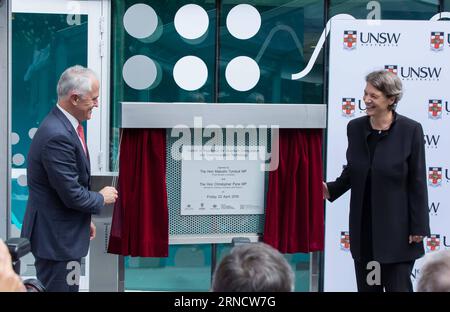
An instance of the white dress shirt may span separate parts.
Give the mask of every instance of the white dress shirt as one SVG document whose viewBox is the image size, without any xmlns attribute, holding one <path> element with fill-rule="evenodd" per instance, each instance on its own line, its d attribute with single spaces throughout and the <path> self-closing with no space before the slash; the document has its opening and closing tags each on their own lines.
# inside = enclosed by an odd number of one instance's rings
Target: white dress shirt
<svg viewBox="0 0 450 312">
<path fill-rule="evenodd" d="M 81 138 L 78 134 L 77 128 L 80 123 L 79 122 L 76 118 L 64 109 L 58 104 L 56 105 L 58 108 L 64 115 L 65 115 L 72 125 L 75 130 L 82 146 L 83 148 L 84 144 Z M 87 141 L 86 144 L 87 146 Z"/>
</svg>

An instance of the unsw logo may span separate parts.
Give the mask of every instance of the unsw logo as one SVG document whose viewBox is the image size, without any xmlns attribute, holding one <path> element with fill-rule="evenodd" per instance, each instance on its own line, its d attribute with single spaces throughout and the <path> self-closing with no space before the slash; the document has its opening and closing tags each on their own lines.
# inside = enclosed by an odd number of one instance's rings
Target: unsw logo
<svg viewBox="0 0 450 312">
<path fill-rule="evenodd" d="M 430 47 L 432 51 L 442 51 L 444 46 L 444 32 L 431 32 L 430 41 Z"/>
<path fill-rule="evenodd" d="M 398 66 L 396 65 L 385 65 L 384 67 L 386 68 L 384 69 L 392 73 L 397 75 L 398 70 Z"/>
<path fill-rule="evenodd" d="M 366 32 L 368 33 L 361 32 L 360 35 L 360 41 L 362 46 L 384 46 L 398 46 L 399 41 L 400 39 L 401 33 L 394 33 L 382 32 L 378 33 Z"/>
<path fill-rule="evenodd" d="M 427 148 L 432 148 L 436 149 L 438 146 L 439 141 L 440 139 L 440 135 L 434 135 L 425 134 L 424 137 L 424 143 Z"/>
<path fill-rule="evenodd" d="M 445 248 L 446 249 L 450 247 L 449 243 L 447 242 L 447 238 L 445 235 L 441 237 L 441 235 L 439 234 L 431 234 L 430 237 L 427 237 L 426 242 L 426 250 L 427 252 L 431 252 L 440 250 L 441 246 L 444 246 Z"/>
<path fill-rule="evenodd" d="M 351 30 L 346 30 L 348 31 L 344 31 L 344 40 L 343 38 L 344 45 L 344 49 L 346 49 L 351 50 L 356 48 L 357 42 L 357 31 Z"/>
<path fill-rule="evenodd" d="M 385 70 L 389 71 L 395 74 L 400 74 L 399 77 L 404 80 L 439 81 L 439 78 L 442 72 L 442 67 L 438 67 L 418 66 L 414 67 L 412 66 L 408 66 L 388 65 L 384 65 Z"/>
<path fill-rule="evenodd" d="M 445 101 L 445 102 L 441 99 L 430 99 L 428 102 L 428 118 L 434 120 L 442 119 L 442 114 L 444 110 L 448 116 L 449 112 L 450 114 L 450 109 L 448 101 Z"/>
<path fill-rule="evenodd" d="M 442 185 L 442 181 L 445 176 L 445 178 L 447 182 L 448 183 L 450 179 L 448 169 L 444 169 L 441 167 L 429 167 L 428 174 L 428 182 L 429 186 L 436 187 L 438 187 Z M 444 172 L 445 174 L 442 173 Z"/>
<path fill-rule="evenodd" d="M 353 117 L 355 112 L 355 98 L 342 98 L 342 112 L 343 116 L 348 117 Z"/>
<path fill-rule="evenodd" d="M 359 40 L 362 46 L 378 46 L 382 47 L 391 46 L 397 47 L 400 39 L 401 33 L 395 33 L 381 32 L 377 33 L 367 32 L 359 32 Z M 358 32 L 354 30 L 345 30 L 344 33 L 343 43 L 344 49 L 351 50 L 356 49 L 358 40 Z"/>
<path fill-rule="evenodd" d="M 428 175 L 428 179 L 429 185 L 434 187 L 441 186 L 442 182 L 442 167 L 429 167 Z"/>
<path fill-rule="evenodd" d="M 350 239 L 349 232 L 347 231 L 341 231 L 340 238 L 340 246 L 341 250 L 345 251 L 349 251 L 350 249 Z"/>
<path fill-rule="evenodd" d="M 436 251 L 440 249 L 441 242 L 439 234 L 431 234 L 426 240 L 426 250 L 427 252 Z"/>
<path fill-rule="evenodd" d="M 357 39 L 357 34 L 356 30 L 344 30 L 344 49 L 351 50 L 356 49 Z"/>
<path fill-rule="evenodd" d="M 363 108 L 363 102 L 360 98 L 357 101 L 355 97 L 343 97 L 342 99 L 341 106 L 342 116 L 347 117 L 347 118 L 354 117 L 356 112 L 357 112 L 356 108 L 358 108 L 359 112 L 364 112 L 365 108 L 364 106 Z"/>
</svg>

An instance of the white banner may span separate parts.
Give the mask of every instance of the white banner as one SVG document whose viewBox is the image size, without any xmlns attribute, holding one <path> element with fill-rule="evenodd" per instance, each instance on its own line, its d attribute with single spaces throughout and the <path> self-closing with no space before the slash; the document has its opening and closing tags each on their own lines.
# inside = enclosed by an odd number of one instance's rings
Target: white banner
<svg viewBox="0 0 450 312">
<path fill-rule="evenodd" d="M 264 181 L 265 173 L 262 169 L 264 162 L 259 156 L 259 148 L 255 146 L 225 147 L 217 147 L 213 150 L 206 146 L 183 146 L 182 157 L 181 198 L 181 215 L 209 215 L 264 214 Z"/>
<path fill-rule="evenodd" d="M 347 146 L 346 125 L 352 119 L 365 115 L 365 106 L 362 99 L 365 86 L 365 76 L 372 71 L 382 69 L 393 71 L 403 80 L 404 95 L 397 108 L 398 112 L 421 123 L 424 129 L 424 138 L 429 185 L 428 189 L 431 231 L 432 235 L 424 241 L 426 252 L 450 247 L 450 198 L 448 194 L 450 190 L 450 160 L 448 156 L 450 149 L 450 23 L 443 21 L 406 21 L 339 20 L 331 22 L 328 113 L 327 169 L 326 180 L 333 181 L 340 175 L 342 168 L 346 163 L 345 154 Z M 348 244 L 348 220 L 350 191 L 333 203 L 326 203 L 326 230 L 324 276 L 324 291 L 356 291 L 356 284 L 353 263 Z M 414 286 L 420 274 L 421 259 L 416 262 L 412 276 Z"/>
</svg>

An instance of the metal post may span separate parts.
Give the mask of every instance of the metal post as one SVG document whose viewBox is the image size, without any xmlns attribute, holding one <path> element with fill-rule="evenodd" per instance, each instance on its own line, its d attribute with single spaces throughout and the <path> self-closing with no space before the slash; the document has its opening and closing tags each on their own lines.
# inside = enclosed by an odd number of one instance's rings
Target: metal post
<svg viewBox="0 0 450 312">
<path fill-rule="evenodd" d="M 120 292 L 124 291 L 124 257 L 107 253 L 114 205 L 111 204 L 104 206 L 100 213 L 92 216 L 92 220 L 96 226 L 96 237 L 90 242 L 89 263 L 89 292 Z M 118 175 L 114 173 L 103 173 L 92 176 L 92 190 L 97 191 L 106 185 L 112 185 L 112 180 Z"/>
<path fill-rule="evenodd" d="M 311 252 L 310 255 L 310 273 L 309 271 L 310 277 L 310 292 L 315 292 L 322 291 L 320 283 L 321 261 L 322 256 L 322 252 Z"/>
<path fill-rule="evenodd" d="M 217 244 L 213 244 L 215 243 L 211 244 L 211 286 L 212 288 L 212 283 L 217 263 Z"/>
<path fill-rule="evenodd" d="M 317 292 L 323 292 L 324 276 L 324 251 L 320 252 L 315 252 L 311 254 L 311 266 L 310 275 L 311 279 L 310 284 L 310 291 Z M 324 58 L 323 59 L 324 68 L 323 73 L 323 102 L 327 102 L 328 94 L 329 54 L 329 41 L 325 40 L 323 51 Z M 328 21 L 330 17 L 330 9 L 331 5 L 329 0 L 324 0 L 324 16 L 323 27 L 325 28 Z M 325 127 L 323 134 L 323 151 L 322 155 L 323 159 L 326 160 L 327 132 Z M 323 167 L 324 172 L 324 176 L 325 176 L 327 165 L 325 161 Z M 328 119 L 328 108 L 326 117 L 328 121 Z M 324 208 L 325 210 L 325 203 Z"/>
<path fill-rule="evenodd" d="M 11 122 L 10 109 L 10 73 L 9 69 L 10 59 L 10 4 L 8 0 L 0 0 L 0 238 L 5 239 L 9 238 L 10 216 L 10 140 L 10 126 Z"/>
</svg>

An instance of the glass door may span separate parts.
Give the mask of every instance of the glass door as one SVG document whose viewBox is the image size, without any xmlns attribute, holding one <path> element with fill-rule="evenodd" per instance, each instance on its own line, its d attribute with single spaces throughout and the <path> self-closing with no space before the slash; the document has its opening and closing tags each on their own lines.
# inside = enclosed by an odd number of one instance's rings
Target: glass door
<svg viewBox="0 0 450 312">
<path fill-rule="evenodd" d="M 104 32 L 102 12 L 104 5 L 103 1 L 23 0 L 12 0 L 12 47 L 11 84 L 12 88 L 11 157 L 11 237 L 19 237 L 28 196 L 27 179 L 26 175 L 28 150 L 35 132 L 44 118 L 57 102 L 56 85 L 61 74 L 67 67 L 78 64 L 92 68 L 98 75 L 101 81 L 102 89 L 100 100 L 104 104 L 106 100 L 105 74 L 101 71 L 107 67 L 102 64 L 106 61 L 103 50 L 103 38 Z M 92 172 L 102 171 L 101 156 L 107 142 L 101 140 L 101 126 L 107 115 L 106 105 L 100 104 L 92 119 L 85 125 L 91 157 Z M 24 260 L 22 266 L 22 276 L 35 276 L 34 260 L 30 253 Z M 89 264 L 87 260 L 82 263 L 82 276 L 80 282 L 80 290 L 88 289 L 88 280 Z"/>
</svg>

